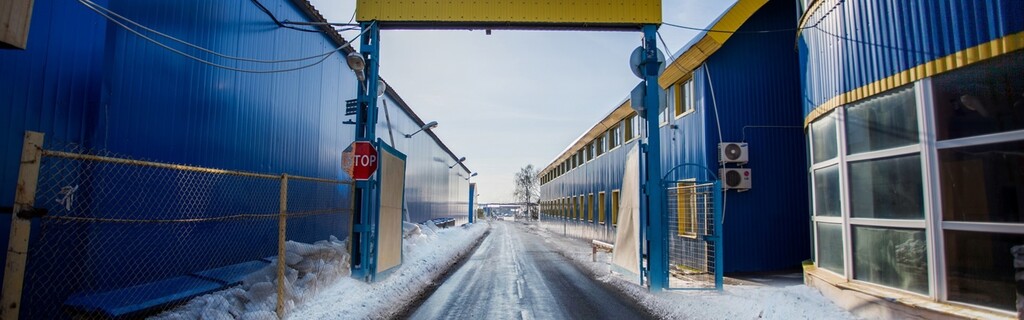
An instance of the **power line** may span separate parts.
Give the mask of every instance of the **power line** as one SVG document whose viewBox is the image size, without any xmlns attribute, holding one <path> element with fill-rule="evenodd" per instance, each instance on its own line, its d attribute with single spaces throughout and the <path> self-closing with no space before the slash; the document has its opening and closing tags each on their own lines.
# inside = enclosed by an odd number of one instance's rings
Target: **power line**
<svg viewBox="0 0 1024 320">
<path fill-rule="evenodd" d="M 153 39 L 127 26 L 121 22 L 115 19 L 102 10 L 96 8 L 89 4 L 92 1 L 86 0 L 79 0 L 79 2 L 129 32 L 167 50 L 177 54 L 204 64 L 218 68 L 239 72 L 263 74 L 289 72 L 303 69 L 318 65 L 337 52 L 351 46 L 351 40 L 333 50 L 321 55 L 298 59 L 289 59 L 292 61 L 283 61 L 285 62 L 302 61 L 320 57 L 314 62 L 309 64 L 291 68 L 272 70 L 256 70 L 237 68 L 211 62 L 194 56 L 169 46 Z M 204 49 L 203 50 L 209 53 L 224 57 L 231 57 Z M 363 32 L 356 36 L 353 40 L 360 38 L 366 31 L 365 29 Z M 254 63 L 260 61 L 250 61 Z M 254 59 L 245 59 L 248 60 L 256 60 Z M 199 48 L 199 47 L 192 45 L 194 47 Z M 244 61 L 243 59 L 236 59 Z"/>
<path fill-rule="evenodd" d="M 793 28 L 762 30 L 745 31 L 731 30 L 720 30 L 714 29 L 693 27 L 680 25 L 667 22 L 662 22 L 662 25 L 688 30 L 715 33 L 746 34 L 758 34 L 782 32 L 791 32 L 810 29 L 816 29 L 818 25 L 838 7 L 843 4 L 846 0 L 839 0 L 834 6 L 813 24 L 809 26 Z"/>
<path fill-rule="evenodd" d="M 118 18 L 134 26 L 157 35 L 207 53 L 223 58 L 241 61 L 259 63 L 276 63 L 295 62 L 309 60 L 322 57 L 341 49 L 336 49 L 312 56 L 300 58 L 277 60 L 267 60 L 246 58 L 227 55 L 219 53 L 160 32 L 134 21 L 115 12 L 107 8 L 101 6 L 89 0 L 80 0 L 79 2 L 93 10 L 93 11 L 100 10 L 110 15 Z"/>
<path fill-rule="evenodd" d="M 250 0 L 254 4 L 262 11 L 276 24 L 280 27 L 299 31 L 315 33 L 319 33 L 321 30 L 314 30 L 294 27 L 283 23 L 277 19 L 275 15 L 267 8 L 261 3 L 257 0 Z"/>
</svg>

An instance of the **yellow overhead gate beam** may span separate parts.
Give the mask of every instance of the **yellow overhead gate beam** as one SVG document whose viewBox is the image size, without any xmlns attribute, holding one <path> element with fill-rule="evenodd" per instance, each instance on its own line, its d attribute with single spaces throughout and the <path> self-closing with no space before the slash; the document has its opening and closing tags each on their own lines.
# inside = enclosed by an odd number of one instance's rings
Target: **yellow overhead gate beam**
<svg viewBox="0 0 1024 320">
<path fill-rule="evenodd" d="M 495 28 L 583 28 L 594 29 L 607 28 L 638 29 L 645 24 L 661 24 L 662 20 L 661 0 L 447 0 L 357 0 L 356 20 L 362 22 L 377 21 L 382 28 Z"/>
</svg>

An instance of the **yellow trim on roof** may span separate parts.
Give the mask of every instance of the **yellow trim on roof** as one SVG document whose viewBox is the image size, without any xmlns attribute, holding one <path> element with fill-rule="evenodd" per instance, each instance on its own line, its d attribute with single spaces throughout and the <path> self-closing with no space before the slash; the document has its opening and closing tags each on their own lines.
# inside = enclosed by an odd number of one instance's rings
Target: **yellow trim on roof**
<svg viewBox="0 0 1024 320">
<path fill-rule="evenodd" d="M 662 24 L 662 0 L 625 0 L 541 1 L 479 0 L 468 1 L 462 0 L 438 0 L 434 1 L 416 0 L 357 0 L 356 21 L 409 22 L 466 23 L 515 24 L 631 25 L 652 24 Z"/>
<path fill-rule="evenodd" d="M 542 170 L 540 171 L 540 175 L 544 175 L 552 169 L 566 160 L 592 141 L 599 136 L 604 133 L 619 122 L 627 118 L 632 114 L 636 112 L 632 110 L 630 99 L 627 99 L 604 118 L 589 129 Z M 626 140 L 621 142 L 625 144 Z"/>
<path fill-rule="evenodd" d="M 671 63 L 659 78 L 659 84 L 662 88 L 666 88 L 679 81 L 703 63 L 708 57 L 719 49 L 750 17 L 766 4 L 769 0 L 739 0 L 716 22 L 709 29 L 723 32 L 705 32 L 702 38 L 684 52 Z"/>
<path fill-rule="evenodd" d="M 804 122 L 805 129 L 812 122 L 838 107 L 858 101 L 895 88 L 910 84 L 921 79 L 933 76 L 1013 52 L 1024 48 L 1024 31 L 990 41 L 916 66 L 902 71 L 883 79 L 873 82 L 832 98 L 817 107 L 808 114 Z"/>
</svg>

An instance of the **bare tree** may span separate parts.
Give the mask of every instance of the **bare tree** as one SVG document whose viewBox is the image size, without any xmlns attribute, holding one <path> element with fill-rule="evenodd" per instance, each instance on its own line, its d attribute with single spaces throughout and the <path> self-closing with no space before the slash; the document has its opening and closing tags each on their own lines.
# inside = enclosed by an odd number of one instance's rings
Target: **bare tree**
<svg viewBox="0 0 1024 320">
<path fill-rule="evenodd" d="M 540 188 L 538 172 L 531 163 L 522 168 L 516 173 L 514 178 L 515 188 L 513 194 L 514 199 L 521 204 L 530 218 L 535 219 L 538 215 L 536 201 L 539 200 L 539 192 Z"/>
</svg>

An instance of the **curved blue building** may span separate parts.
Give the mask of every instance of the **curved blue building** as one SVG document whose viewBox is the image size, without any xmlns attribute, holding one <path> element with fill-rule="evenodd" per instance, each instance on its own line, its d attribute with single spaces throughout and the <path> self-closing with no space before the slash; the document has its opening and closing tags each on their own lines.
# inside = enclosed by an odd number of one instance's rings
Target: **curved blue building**
<svg viewBox="0 0 1024 320">
<path fill-rule="evenodd" d="M 1024 1 L 927 0 L 879 1 L 804 0 L 800 2 L 800 30 L 797 38 L 803 109 L 810 159 L 807 173 L 811 182 L 816 267 L 807 268 L 808 280 L 845 306 L 853 309 L 856 299 L 882 301 L 879 297 L 895 298 L 888 309 L 866 315 L 891 317 L 922 316 L 921 310 L 939 310 L 969 317 L 1010 316 L 1018 311 L 1020 273 L 1015 283 L 1014 254 L 1019 268 L 1024 251 L 1024 75 Z"/>
</svg>

